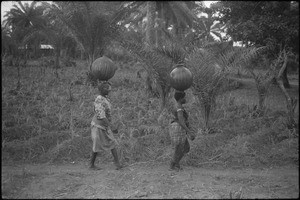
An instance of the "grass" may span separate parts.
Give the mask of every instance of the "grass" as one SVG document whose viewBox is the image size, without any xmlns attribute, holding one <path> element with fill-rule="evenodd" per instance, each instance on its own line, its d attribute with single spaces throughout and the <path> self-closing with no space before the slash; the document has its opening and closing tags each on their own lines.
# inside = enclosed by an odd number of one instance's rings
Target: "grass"
<svg viewBox="0 0 300 200">
<path fill-rule="evenodd" d="M 1 187 L 2 193 L 2 198 L 8 199 L 12 198 L 16 198 L 14 196 L 15 193 L 24 187 L 24 185 L 29 184 L 31 180 L 38 176 L 37 175 L 28 171 L 27 170 L 23 168 L 21 172 L 14 174 L 15 173 L 10 173 L 2 174 L 2 183 Z"/>
<path fill-rule="evenodd" d="M 88 69 L 84 61 L 77 61 L 77 67 L 66 67 L 59 70 L 59 78 L 55 77 L 53 68 L 46 68 L 44 72 L 39 69 L 38 65 L 21 69 L 21 89 L 16 92 L 17 80 L 17 68 L 2 65 L 2 163 L 17 162 L 58 162 L 80 160 L 87 160 L 90 156 L 92 144 L 90 136 L 90 122 L 93 115 L 93 102 L 97 94 L 97 89 L 85 84 L 85 74 Z M 258 118 L 253 115 L 253 108 L 257 101 L 257 94 L 255 85 L 246 78 L 239 79 L 241 80 L 228 82 L 226 89 L 218 96 L 216 109 L 213 113 L 211 118 L 215 132 L 209 135 L 201 130 L 203 120 L 191 91 L 187 90 L 187 95 L 190 100 L 186 106 L 191 115 L 191 124 L 198 129 L 197 138 L 191 144 L 191 152 L 183 158 L 182 162 L 187 165 L 198 166 L 245 166 L 254 167 L 258 166 L 294 164 L 298 162 L 298 134 L 286 128 L 285 124 L 286 112 L 285 98 L 278 88 L 271 88 L 270 95 L 267 99 L 268 110 L 264 116 Z M 160 101 L 155 98 L 150 98 L 146 95 L 143 78 L 138 78 L 136 73 L 141 67 L 135 63 L 129 61 L 125 63 L 118 62 L 119 69 L 111 80 L 112 86 L 111 99 L 113 106 L 112 114 L 114 123 L 119 127 L 119 133 L 116 137 L 120 144 L 118 149 L 122 161 L 130 164 L 152 160 L 168 162 L 171 158 L 170 141 L 167 128 L 167 121 L 160 125 L 157 121 L 160 111 L 156 108 Z M 112 160 L 111 153 L 101 152 L 101 160 L 104 162 Z M 288 91 L 293 97 L 299 94 L 298 87 L 293 87 Z M 72 81 L 74 85 L 70 88 Z"/>
</svg>

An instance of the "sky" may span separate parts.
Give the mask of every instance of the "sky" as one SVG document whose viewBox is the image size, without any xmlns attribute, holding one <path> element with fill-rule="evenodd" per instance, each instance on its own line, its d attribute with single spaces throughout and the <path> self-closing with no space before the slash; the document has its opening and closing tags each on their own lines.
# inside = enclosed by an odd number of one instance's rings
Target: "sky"
<svg viewBox="0 0 300 200">
<path fill-rule="evenodd" d="M 15 3 L 16 4 L 18 3 L 15 1 L 1 1 L 1 22 L 2 22 L 4 18 L 3 17 L 6 13 L 6 11 L 9 11 Z M 26 3 L 30 4 L 32 1 L 21 1 L 23 4 Z"/>
<path fill-rule="evenodd" d="M 14 4 L 12 1 L 1 1 L 1 22 L 3 21 L 3 17 L 6 13 L 5 12 L 10 10 Z"/>
<path fill-rule="evenodd" d="M 217 1 L 204 1 L 205 6 L 210 7 L 210 4 L 215 2 Z"/>
<path fill-rule="evenodd" d="M 5 15 L 5 11 L 8 11 L 12 5 L 11 2 L 5 1 L 1 1 L 1 23 L 3 20 L 3 16 Z"/>
</svg>

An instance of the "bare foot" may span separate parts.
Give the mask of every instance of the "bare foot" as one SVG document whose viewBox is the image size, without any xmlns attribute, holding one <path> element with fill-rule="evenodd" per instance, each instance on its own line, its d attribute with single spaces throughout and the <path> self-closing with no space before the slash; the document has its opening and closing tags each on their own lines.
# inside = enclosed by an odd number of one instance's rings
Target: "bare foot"
<svg viewBox="0 0 300 200">
<path fill-rule="evenodd" d="M 90 166 L 89 169 L 92 170 L 101 170 L 102 168 L 95 166 Z"/>
<path fill-rule="evenodd" d="M 116 165 L 116 168 L 114 169 L 118 170 L 124 168 L 124 166 L 120 164 Z"/>
</svg>

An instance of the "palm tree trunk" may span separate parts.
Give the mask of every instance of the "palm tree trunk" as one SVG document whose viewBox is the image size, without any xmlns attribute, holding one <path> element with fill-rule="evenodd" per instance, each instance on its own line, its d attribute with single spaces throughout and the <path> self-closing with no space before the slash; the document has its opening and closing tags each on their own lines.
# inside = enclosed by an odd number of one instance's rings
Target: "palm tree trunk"
<svg viewBox="0 0 300 200">
<path fill-rule="evenodd" d="M 157 47 L 162 44 L 163 38 L 162 38 L 163 36 L 162 31 L 161 29 L 165 27 L 160 27 L 156 29 L 156 47 Z M 158 16 L 157 17 L 159 21 L 160 23 L 162 19 L 163 21 L 163 10 L 159 10 L 158 12 Z M 158 26 L 160 24 L 159 22 Z"/>
<path fill-rule="evenodd" d="M 153 34 L 155 19 L 155 2 L 149 1 L 147 3 L 147 17 L 146 34 L 146 41 L 149 45 L 153 45 L 154 43 L 154 32 Z"/>
<path fill-rule="evenodd" d="M 279 81 L 279 78 L 276 78 L 276 80 L 279 86 L 285 97 L 287 106 L 287 125 L 289 128 L 293 128 L 294 127 L 296 123 L 294 119 L 294 114 L 295 116 L 294 109 L 294 104 L 293 106 L 295 100 L 292 98 L 290 96 L 286 90 L 284 84 Z"/>
<path fill-rule="evenodd" d="M 60 47 L 56 47 L 55 54 L 55 74 L 58 79 L 58 73 L 59 63 L 60 51 Z"/>
<path fill-rule="evenodd" d="M 287 71 L 287 67 L 286 67 L 282 74 L 282 78 L 283 84 L 285 88 L 290 88 L 291 87 L 289 81 L 288 82 Z"/>
<path fill-rule="evenodd" d="M 259 94 L 258 93 L 259 100 L 258 109 L 256 110 L 260 113 L 258 114 L 262 114 L 265 108 L 265 99 L 266 95 L 260 92 L 258 92 Z"/>
<path fill-rule="evenodd" d="M 93 53 L 90 53 L 88 61 L 89 68 L 91 71 L 92 64 L 94 60 L 95 56 Z"/>
<path fill-rule="evenodd" d="M 294 101 L 290 96 L 287 91 L 284 85 L 284 83 L 283 78 L 281 83 L 280 81 L 280 76 L 281 78 L 283 74 L 287 67 L 287 65 L 288 59 L 287 54 L 285 50 L 283 50 L 284 58 L 285 59 L 283 64 L 276 78 L 277 83 L 282 91 L 286 99 L 287 107 L 287 115 L 288 113 L 287 120 L 287 125 L 289 128 L 293 128 L 295 126 L 294 115 Z"/>
<path fill-rule="evenodd" d="M 147 4 L 147 16 L 146 33 L 146 44 L 148 48 L 154 44 L 155 44 L 155 35 L 154 28 L 156 13 L 155 15 L 155 10 L 156 2 L 150 1 L 148 1 Z M 147 71 L 147 76 L 146 87 L 148 92 L 151 93 L 155 93 L 152 88 L 152 77 Z"/>
</svg>

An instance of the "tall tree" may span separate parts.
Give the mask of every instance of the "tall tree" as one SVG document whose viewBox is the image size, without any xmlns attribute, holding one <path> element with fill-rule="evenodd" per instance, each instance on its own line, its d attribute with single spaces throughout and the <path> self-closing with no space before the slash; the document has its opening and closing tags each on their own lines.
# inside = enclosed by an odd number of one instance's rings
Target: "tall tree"
<svg viewBox="0 0 300 200">
<path fill-rule="evenodd" d="M 200 19 L 199 19 L 196 27 L 199 29 L 200 27 L 200 30 L 196 30 L 201 32 L 201 36 L 204 40 L 212 42 L 216 40 L 215 38 L 217 38 L 221 41 L 223 41 L 223 36 L 222 38 L 221 32 L 225 32 L 221 29 L 224 29 L 224 24 L 222 24 L 214 14 L 213 9 L 207 7 L 203 7 L 199 6 L 197 9 L 197 12 L 204 13 L 208 16 L 200 16 Z"/>
<path fill-rule="evenodd" d="M 291 47 L 295 53 L 299 54 L 299 2 L 293 1 L 260 1 L 256 2 L 252 1 L 241 1 L 237 2 L 229 1 L 222 1 L 211 5 L 215 13 L 219 13 L 218 17 L 221 22 L 226 23 L 227 27 L 227 34 L 231 36 L 234 41 L 243 41 L 247 46 L 256 45 L 275 45 L 276 54 L 281 51 L 284 47 Z M 287 67 L 283 75 L 284 83 L 285 87 L 290 87 L 287 77 Z"/>
<path fill-rule="evenodd" d="M 192 28 L 197 18 L 195 14 L 192 10 L 196 5 L 194 1 L 180 2 L 167 1 L 165 2 L 157 2 L 156 5 L 156 9 L 157 13 L 156 18 L 159 20 L 157 32 L 159 37 L 157 38 L 158 42 L 159 40 L 163 34 L 161 33 L 163 32 L 167 32 L 167 31 L 171 24 L 173 30 L 176 35 L 182 35 L 186 33 L 186 30 Z"/>
<path fill-rule="evenodd" d="M 60 56 L 64 41 L 66 41 L 69 36 L 64 34 L 66 31 L 64 27 L 59 22 L 54 19 L 52 21 L 51 16 L 47 16 L 47 22 L 48 22 L 45 26 L 33 27 L 28 34 L 24 37 L 24 42 L 29 41 L 39 36 L 45 38 L 49 44 L 50 44 L 54 47 L 55 55 L 55 60 L 56 76 L 58 76 L 58 75 L 57 71 L 60 66 L 59 67 Z"/>
<path fill-rule="evenodd" d="M 35 5 L 38 3 L 34 0 L 31 4 L 25 3 L 24 6 L 20 0 L 18 3 L 17 1 L 17 5 L 13 5 L 13 8 L 9 10 L 5 16 L 6 18 L 7 16 L 6 22 L 10 25 L 12 26 L 12 30 L 15 26 L 22 28 L 27 28 L 34 25 L 37 26 L 43 25 L 45 22 L 43 16 L 43 10 L 44 12 L 43 7 Z"/>
<path fill-rule="evenodd" d="M 106 47 L 109 43 L 108 37 L 112 13 L 112 11 L 116 10 L 120 3 L 118 2 L 55 2 L 55 4 L 44 4 L 49 8 L 49 12 L 56 16 L 59 21 L 67 28 L 68 32 L 75 40 L 79 46 L 88 56 L 88 65 L 91 67 L 92 62 L 98 57 L 102 56 Z"/>
<path fill-rule="evenodd" d="M 163 35 L 171 30 L 178 35 L 184 33 L 187 29 L 192 27 L 197 18 L 192 9 L 195 5 L 194 1 L 181 2 L 167 1 L 162 2 L 158 1 L 149 1 L 145 2 L 133 1 L 134 2 L 127 3 L 123 5 L 124 9 L 128 13 L 130 13 L 128 19 L 123 21 L 126 25 L 126 23 L 137 24 L 145 19 L 145 33 L 147 42 L 157 46 L 161 43 Z"/>
<path fill-rule="evenodd" d="M 192 9 L 195 3 L 191 1 L 187 2 L 178 2 L 168 1 L 164 2 L 154 1 L 149 1 L 145 2 L 131 2 L 123 6 L 124 10 L 128 13 L 134 13 L 128 16 L 130 20 L 125 20 L 125 23 L 130 21 L 131 23 L 138 24 L 137 21 L 141 21 L 146 18 L 145 33 L 145 41 L 149 48 L 162 46 L 167 44 L 166 40 L 168 35 L 169 40 L 171 38 L 170 33 L 174 35 L 178 36 L 177 39 L 182 39 L 181 35 L 182 36 L 186 29 L 191 28 L 196 20 L 196 15 L 192 12 L 191 7 Z M 157 91 L 154 91 L 152 85 L 156 85 L 157 90 L 160 94 L 160 97 L 163 98 L 162 102 L 164 102 L 164 98 L 167 94 L 165 92 L 165 86 L 159 84 L 162 82 L 155 80 L 155 77 L 148 73 L 147 76 L 146 86 L 148 91 L 151 93 L 156 93 Z"/>
<path fill-rule="evenodd" d="M 18 4 L 17 5 L 13 5 L 13 8 L 8 11 L 5 16 L 6 18 L 5 22 L 14 32 L 17 28 L 19 32 L 22 31 L 22 34 L 18 35 L 20 36 L 15 38 L 21 42 L 24 38 L 25 36 L 30 30 L 33 26 L 38 27 L 44 26 L 45 25 L 45 21 L 43 15 L 43 13 L 44 9 L 34 1 L 30 4 L 26 3 L 23 5 L 21 1 L 16 3 Z M 27 44 L 32 44 L 36 46 L 32 47 L 36 50 L 39 44 L 36 39 L 36 41 L 28 41 Z"/>
</svg>

